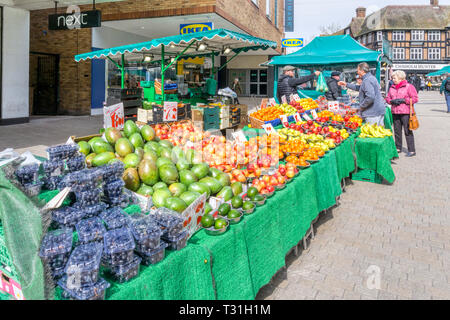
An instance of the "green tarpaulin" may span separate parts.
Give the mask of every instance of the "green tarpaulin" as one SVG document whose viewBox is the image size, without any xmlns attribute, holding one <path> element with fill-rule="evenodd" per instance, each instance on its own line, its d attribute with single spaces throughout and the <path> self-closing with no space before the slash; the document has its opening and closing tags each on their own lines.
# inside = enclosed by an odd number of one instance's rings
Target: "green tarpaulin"
<svg viewBox="0 0 450 320">
<path fill-rule="evenodd" d="M 450 66 L 446 66 L 439 70 L 428 74 L 425 76 L 438 76 L 443 75 L 447 73 L 450 73 Z"/>
<path fill-rule="evenodd" d="M 381 57 L 382 53 L 365 48 L 365 47 L 348 35 L 340 35 L 336 36 L 332 36 L 316 37 L 307 45 L 303 48 L 291 54 L 283 56 L 276 56 L 267 64 L 280 66 L 284 65 L 305 66 L 339 65 L 344 64 L 356 64 L 360 62 L 378 62 Z"/>
</svg>

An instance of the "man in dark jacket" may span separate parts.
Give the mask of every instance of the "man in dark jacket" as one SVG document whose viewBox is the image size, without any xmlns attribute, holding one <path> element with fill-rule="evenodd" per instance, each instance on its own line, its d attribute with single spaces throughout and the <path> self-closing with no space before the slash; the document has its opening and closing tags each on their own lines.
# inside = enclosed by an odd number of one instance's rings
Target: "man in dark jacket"
<svg viewBox="0 0 450 320">
<path fill-rule="evenodd" d="M 334 71 L 336 72 L 332 72 L 331 77 L 331 78 L 327 80 L 327 85 L 329 90 L 325 95 L 328 101 L 337 101 L 338 97 L 342 97 L 342 88 L 338 85 L 338 81 L 340 81 L 340 72 Z"/>
<path fill-rule="evenodd" d="M 283 103 L 281 97 L 284 95 L 288 101 L 291 94 L 297 94 L 297 86 L 310 81 L 314 80 L 315 76 L 321 75 L 319 71 L 307 76 L 296 78 L 294 78 L 295 74 L 295 67 L 291 66 L 287 66 L 283 68 L 283 74 L 279 77 L 278 81 L 277 90 L 277 96 L 279 103 Z"/>
</svg>

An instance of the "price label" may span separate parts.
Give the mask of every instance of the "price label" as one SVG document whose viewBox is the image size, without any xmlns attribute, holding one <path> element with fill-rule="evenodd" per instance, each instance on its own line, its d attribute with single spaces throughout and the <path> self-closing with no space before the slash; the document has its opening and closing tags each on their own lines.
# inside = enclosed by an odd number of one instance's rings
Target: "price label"
<svg viewBox="0 0 450 320">
<path fill-rule="evenodd" d="M 283 104 L 287 104 L 288 103 L 287 100 L 286 96 L 284 94 L 281 98 Z"/>
<path fill-rule="evenodd" d="M 311 116 L 312 114 L 313 119 L 317 119 L 318 117 L 316 112 L 313 108 L 311 111 Z"/>
<path fill-rule="evenodd" d="M 270 98 L 268 103 L 269 103 L 270 106 L 275 106 L 277 104 L 275 98 Z"/>
<path fill-rule="evenodd" d="M 301 99 L 300 98 L 298 94 L 294 94 L 293 97 L 296 102 L 300 102 Z"/>
<path fill-rule="evenodd" d="M 240 143 L 243 143 L 247 141 L 245 136 L 243 132 L 242 131 L 232 132 L 232 138 L 233 136 L 234 140 Z"/>
<path fill-rule="evenodd" d="M 290 100 L 290 102 L 295 101 L 294 94 L 291 94 L 289 98 Z"/>
<path fill-rule="evenodd" d="M 280 118 L 282 123 L 284 127 L 289 127 L 289 123 L 288 118 L 286 115 L 280 115 Z"/>
<path fill-rule="evenodd" d="M 294 116 L 295 121 L 298 122 L 302 122 L 303 120 L 300 114 L 299 113 L 295 113 Z"/>
<path fill-rule="evenodd" d="M 171 102 L 165 101 L 164 104 L 164 110 L 163 121 L 177 121 L 177 117 L 178 103 L 176 102 Z"/>
<path fill-rule="evenodd" d="M 332 111 L 333 112 L 338 112 L 339 110 L 339 102 L 337 101 L 329 101 L 328 104 L 328 110 Z"/>
<path fill-rule="evenodd" d="M 260 109 L 266 108 L 268 104 L 269 101 L 271 101 L 266 98 L 265 98 L 263 99 L 262 100 L 260 105 Z"/>
<path fill-rule="evenodd" d="M 307 115 L 309 114 L 303 113 L 302 116 L 304 119 L 308 121 L 309 120 L 313 120 Z"/>
<path fill-rule="evenodd" d="M 186 148 L 189 149 L 193 149 L 194 147 L 194 143 L 190 141 L 187 141 L 186 144 Z"/>
<path fill-rule="evenodd" d="M 271 123 L 267 123 L 269 124 L 263 124 L 262 126 L 265 131 L 268 135 L 275 134 L 277 134 L 276 130 L 274 128 Z"/>
</svg>

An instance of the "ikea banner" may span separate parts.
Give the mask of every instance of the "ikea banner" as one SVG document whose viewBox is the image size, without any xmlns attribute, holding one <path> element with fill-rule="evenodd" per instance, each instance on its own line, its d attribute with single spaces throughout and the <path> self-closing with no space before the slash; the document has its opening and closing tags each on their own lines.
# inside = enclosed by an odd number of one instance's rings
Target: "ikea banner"
<svg viewBox="0 0 450 320">
<path fill-rule="evenodd" d="M 209 31 L 213 30 L 213 23 L 211 22 L 208 22 L 204 23 L 198 23 L 184 24 L 180 24 L 180 33 L 181 35 L 186 34 L 200 32 Z"/>
<path fill-rule="evenodd" d="M 287 39 L 282 39 L 282 47 L 303 47 L 303 38 L 285 38 Z"/>
</svg>

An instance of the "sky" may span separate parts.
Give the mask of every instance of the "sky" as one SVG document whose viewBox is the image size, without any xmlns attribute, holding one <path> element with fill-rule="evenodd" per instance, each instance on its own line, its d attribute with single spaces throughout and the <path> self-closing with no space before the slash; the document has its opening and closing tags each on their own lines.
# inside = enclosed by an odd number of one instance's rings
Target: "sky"
<svg viewBox="0 0 450 320">
<path fill-rule="evenodd" d="M 339 24 L 342 28 L 348 25 L 352 18 L 356 16 L 356 8 L 360 6 L 367 8 L 366 16 L 388 5 L 429 5 L 431 0 L 294 0 L 295 11 L 294 16 L 294 32 L 290 33 L 286 33 L 286 38 L 304 38 L 305 44 L 320 34 L 320 26 L 327 26 L 333 23 Z M 450 5 L 450 0 L 439 0 L 440 5 Z M 288 50 L 288 53 L 294 51 L 299 49 Z"/>
</svg>

